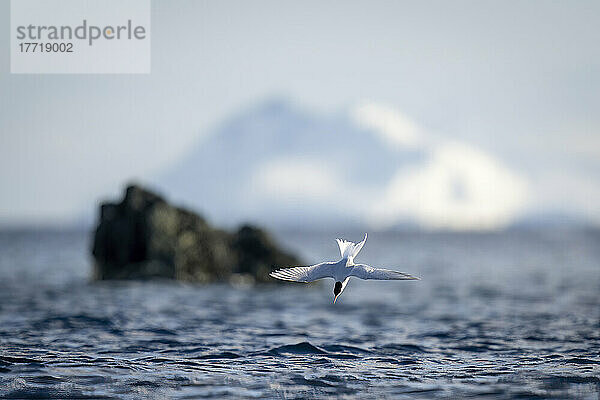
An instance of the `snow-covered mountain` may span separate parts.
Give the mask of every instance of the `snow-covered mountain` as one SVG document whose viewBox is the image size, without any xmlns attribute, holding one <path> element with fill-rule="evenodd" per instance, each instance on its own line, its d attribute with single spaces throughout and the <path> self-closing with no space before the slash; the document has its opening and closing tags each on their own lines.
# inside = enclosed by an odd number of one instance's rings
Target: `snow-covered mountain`
<svg viewBox="0 0 600 400">
<path fill-rule="evenodd" d="M 338 114 L 318 115 L 305 111 L 283 99 L 274 99 L 242 112 L 226 121 L 214 132 L 208 135 L 179 162 L 153 182 L 177 201 L 204 212 L 213 221 L 226 224 L 253 221 L 275 227 L 321 228 L 366 226 L 372 228 L 388 228 L 402 224 L 415 224 L 423 228 L 462 229 L 498 228 L 510 224 L 525 207 L 528 195 L 528 186 L 525 180 L 493 156 L 469 144 L 451 141 L 430 134 L 397 110 L 376 104 L 365 104 Z"/>
</svg>

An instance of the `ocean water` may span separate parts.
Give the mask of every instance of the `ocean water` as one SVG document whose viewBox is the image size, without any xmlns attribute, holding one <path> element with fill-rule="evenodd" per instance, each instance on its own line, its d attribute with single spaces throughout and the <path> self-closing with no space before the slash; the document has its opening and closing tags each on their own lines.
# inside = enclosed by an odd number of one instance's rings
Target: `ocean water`
<svg viewBox="0 0 600 400">
<path fill-rule="evenodd" d="M 251 286 L 212 285 L 204 286 L 171 282 L 91 282 L 90 237 L 86 232 L 0 232 L 0 398 L 177 398 L 375 398 L 571 398 L 598 399 L 600 391 L 600 231 L 567 229 L 483 234 L 418 233 L 372 234 L 359 257 L 359 261 L 419 275 L 422 281 L 380 282 L 353 280 L 334 306 L 331 281 L 318 285 L 294 284 Z M 334 234 L 285 233 L 276 236 L 287 246 L 299 252 L 308 263 L 338 257 Z M 348 239 L 361 239 L 361 232 L 347 235 Z"/>
</svg>

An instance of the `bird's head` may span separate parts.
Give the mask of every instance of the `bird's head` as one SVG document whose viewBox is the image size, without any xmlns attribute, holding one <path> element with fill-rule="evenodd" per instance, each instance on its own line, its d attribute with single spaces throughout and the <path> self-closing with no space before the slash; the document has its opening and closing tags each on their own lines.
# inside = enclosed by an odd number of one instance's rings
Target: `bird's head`
<svg viewBox="0 0 600 400">
<path fill-rule="evenodd" d="M 347 282 L 347 280 L 346 279 L 343 283 L 338 281 L 338 282 L 335 283 L 334 290 L 334 299 L 333 303 L 335 304 L 337 300 L 337 299 L 341 294 L 346 286 Z"/>
</svg>

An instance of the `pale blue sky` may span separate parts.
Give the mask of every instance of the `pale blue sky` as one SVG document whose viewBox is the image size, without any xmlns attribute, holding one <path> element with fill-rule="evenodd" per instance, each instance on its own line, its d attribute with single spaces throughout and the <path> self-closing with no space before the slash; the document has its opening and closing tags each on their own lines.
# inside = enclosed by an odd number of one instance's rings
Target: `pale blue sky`
<svg viewBox="0 0 600 400">
<path fill-rule="evenodd" d="M 0 0 L 0 152 L 0 225 L 24 221 L 35 223 L 69 222 L 100 197 L 115 194 L 130 177 L 148 178 L 178 159 L 193 144 L 229 115 L 274 94 L 287 96 L 306 109 L 321 113 L 339 112 L 360 101 L 377 101 L 397 108 L 430 131 L 475 144 L 503 160 L 535 183 L 536 204 L 559 210 L 576 211 L 600 220 L 600 35 L 600 3 L 595 1 L 452 1 L 363 1 L 359 2 L 323 1 L 152 1 L 152 75 L 11 75 L 9 64 L 9 0 Z"/>
</svg>

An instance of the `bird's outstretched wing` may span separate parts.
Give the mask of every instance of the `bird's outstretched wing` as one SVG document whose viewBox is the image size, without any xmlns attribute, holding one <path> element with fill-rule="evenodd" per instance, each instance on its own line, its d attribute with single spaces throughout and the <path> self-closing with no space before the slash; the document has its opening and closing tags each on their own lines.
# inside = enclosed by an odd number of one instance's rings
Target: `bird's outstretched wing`
<svg viewBox="0 0 600 400">
<path fill-rule="evenodd" d="M 367 265 L 361 264 L 355 264 L 351 272 L 350 276 L 356 277 L 360 279 L 369 280 L 419 280 L 419 278 L 404 273 L 386 269 L 376 268 L 371 267 Z"/>
<path fill-rule="evenodd" d="M 334 262 L 324 262 L 311 266 L 286 268 L 277 270 L 270 273 L 270 276 L 276 279 L 299 282 L 311 282 L 315 280 L 331 277 L 333 279 L 333 268 Z"/>
</svg>

